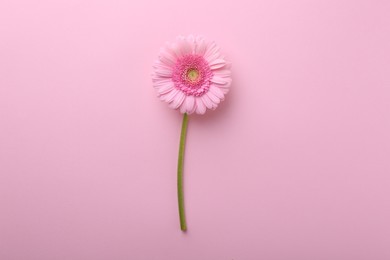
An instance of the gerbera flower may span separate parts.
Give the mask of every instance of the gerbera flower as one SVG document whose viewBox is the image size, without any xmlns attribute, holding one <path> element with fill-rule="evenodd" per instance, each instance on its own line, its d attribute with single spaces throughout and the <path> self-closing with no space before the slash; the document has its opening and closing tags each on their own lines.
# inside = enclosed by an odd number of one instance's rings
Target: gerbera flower
<svg viewBox="0 0 390 260">
<path fill-rule="evenodd" d="M 186 37 L 182 36 L 177 37 L 173 43 L 168 43 L 161 49 L 158 60 L 154 62 L 154 73 L 152 74 L 153 84 L 157 92 L 160 99 L 168 103 L 171 108 L 175 109 L 179 109 L 181 113 L 193 114 L 191 113 L 204 114 L 207 109 L 215 109 L 228 92 L 231 84 L 230 69 L 230 65 L 220 53 L 219 48 L 214 42 L 209 42 L 200 36 L 190 35 Z"/>
<path fill-rule="evenodd" d="M 168 43 L 162 48 L 158 59 L 154 64 L 154 73 L 152 74 L 153 84 L 161 100 L 167 102 L 171 108 L 178 109 L 184 114 L 180 139 L 177 174 L 178 204 L 181 230 L 186 231 L 187 227 L 184 209 L 183 186 L 183 174 L 184 154 L 188 120 L 188 115 L 193 113 L 204 114 L 207 109 L 215 109 L 228 92 L 231 84 L 230 69 L 230 65 L 219 52 L 219 47 L 213 42 L 208 42 L 200 36 L 195 37 L 191 35 L 186 37 L 180 36 L 172 43 Z"/>
</svg>

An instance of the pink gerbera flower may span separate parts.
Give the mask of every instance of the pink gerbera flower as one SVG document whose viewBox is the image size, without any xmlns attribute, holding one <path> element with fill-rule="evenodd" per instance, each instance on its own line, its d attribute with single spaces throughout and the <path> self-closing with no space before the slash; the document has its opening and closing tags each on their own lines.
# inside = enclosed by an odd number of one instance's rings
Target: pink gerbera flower
<svg viewBox="0 0 390 260">
<path fill-rule="evenodd" d="M 195 37 L 191 35 L 186 37 L 180 36 L 172 43 L 168 43 L 162 48 L 158 59 L 154 64 L 154 73 L 152 74 L 153 84 L 161 100 L 169 103 L 169 106 L 175 109 L 179 109 L 183 116 L 182 127 L 180 139 L 177 174 L 178 204 L 181 231 L 186 231 L 187 227 L 184 208 L 183 183 L 183 174 L 184 154 L 188 120 L 188 115 L 193 113 L 204 114 L 207 109 L 215 109 L 228 92 L 231 84 L 230 69 L 230 65 L 219 52 L 219 47 L 213 42 L 208 42 L 199 36 Z"/>
<path fill-rule="evenodd" d="M 160 99 L 168 103 L 171 108 L 180 109 L 180 112 L 190 114 L 194 113 L 203 114 L 206 112 L 206 108 L 211 109 L 215 109 L 228 92 L 231 84 L 230 69 L 230 65 L 220 53 L 219 48 L 215 43 L 206 41 L 203 37 L 190 35 L 186 37 L 182 36 L 177 37 L 176 41 L 172 43 L 167 43 L 165 47 L 161 49 L 159 57 L 154 64 L 154 73 L 152 74 L 153 84 L 157 92 Z"/>
</svg>

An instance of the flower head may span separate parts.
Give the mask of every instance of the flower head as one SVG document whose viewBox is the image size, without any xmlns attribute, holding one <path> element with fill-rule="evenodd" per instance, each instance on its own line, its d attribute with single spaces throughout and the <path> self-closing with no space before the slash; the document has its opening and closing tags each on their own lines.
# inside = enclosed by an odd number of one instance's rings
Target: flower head
<svg viewBox="0 0 390 260">
<path fill-rule="evenodd" d="M 214 42 L 209 42 L 200 36 L 190 35 L 186 37 L 182 36 L 177 37 L 175 42 L 166 44 L 161 50 L 158 59 L 154 64 L 154 72 L 152 75 L 153 85 L 157 92 L 160 99 L 168 103 L 171 108 L 176 109 L 180 109 L 180 112 L 190 114 L 195 113 L 200 114 L 204 114 L 207 109 L 215 109 L 222 100 L 229 90 L 231 83 L 230 63 L 228 63 L 220 53 L 219 48 Z"/>
</svg>

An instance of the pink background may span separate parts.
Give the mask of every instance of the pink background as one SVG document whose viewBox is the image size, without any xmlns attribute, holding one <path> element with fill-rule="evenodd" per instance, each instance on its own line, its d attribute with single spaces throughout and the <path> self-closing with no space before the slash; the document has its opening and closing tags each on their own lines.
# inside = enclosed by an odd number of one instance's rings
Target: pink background
<svg viewBox="0 0 390 260">
<path fill-rule="evenodd" d="M 0 260 L 7 260 L 164 259 L 209 260 L 252 260 L 390 259 L 390 20 L 390 1 L 326 0 L 322 1 L 296 0 L 185 1 L 179 0 L 150 1 L 42 0 L 1 0 L 0 8 Z M 162 44 L 179 34 L 199 33 L 217 42 L 233 63 L 234 83 L 226 101 L 215 111 L 190 118 L 185 166 L 185 196 L 189 230 L 185 235 L 179 229 L 176 192 L 176 168 L 181 115 L 158 100 L 150 81 L 151 66 Z"/>
</svg>

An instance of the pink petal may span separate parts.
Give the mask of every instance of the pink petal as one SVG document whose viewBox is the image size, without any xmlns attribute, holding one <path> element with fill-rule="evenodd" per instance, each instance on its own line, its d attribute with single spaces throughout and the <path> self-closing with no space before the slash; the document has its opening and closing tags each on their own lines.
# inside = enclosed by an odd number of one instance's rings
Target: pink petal
<svg viewBox="0 0 390 260">
<path fill-rule="evenodd" d="M 225 89 L 221 89 L 222 91 L 225 95 L 228 94 L 229 90 L 230 89 L 223 88 Z"/>
<path fill-rule="evenodd" d="M 213 54 L 217 51 L 218 51 L 218 47 L 215 42 L 211 42 L 207 44 L 206 53 L 205 51 L 205 56 L 209 56 Z"/>
<path fill-rule="evenodd" d="M 158 69 L 160 68 L 163 69 L 171 70 L 171 66 L 168 65 L 159 60 L 156 60 L 153 65 L 153 68 Z"/>
<path fill-rule="evenodd" d="M 192 47 L 190 43 L 188 42 L 186 38 L 182 38 L 179 42 L 180 52 L 182 56 L 189 54 L 193 53 L 192 52 Z"/>
<path fill-rule="evenodd" d="M 175 52 L 172 47 L 173 46 L 172 43 L 167 42 L 164 47 L 163 50 L 169 55 L 174 58 L 175 62 L 177 58 L 177 56 Z"/>
<path fill-rule="evenodd" d="M 180 112 L 184 114 L 184 113 L 188 112 L 186 110 L 186 106 L 185 102 L 186 98 L 185 99 L 181 105 L 180 108 Z"/>
<path fill-rule="evenodd" d="M 231 75 L 231 71 L 227 69 L 216 69 L 218 70 L 214 70 L 213 73 L 215 75 L 221 77 L 230 77 Z"/>
<path fill-rule="evenodd" d="M 222 85 L 224 86 L 220 85 L 218 87 L 223 93 L 225 95 L 229 92 L 230 88 L 228 87 L 224 87 L 228 85 Z"/>
<path fill-rule="evenodd" d="M 194 96 L 190 96 L 190 95 L 186 97 L 185 101 L 185 105 L 187 113 L 191 114 L 192 110 L 193 111 L 195 104 L 195 100 Z"/>
<path fill-rule="evenodd" d="M 173 89 L 172 91 L 164 95 L 162 95 L 160 96 L 161 100 L 165 101 L 169 103 L 173 101 L 175 97 L 180 91 L 177 89 Z"/>
<path fill-rule="evenodd" d="M 209 63 L 216 59 L 220 58 L 220 54 L 218 53 L 214 53 L 213 55 L 209 56 L 206 58 L 205 58 Z"/>
<path fill-rule="evenodd" d="M 226 95 L 229 91 L 231 83 L 231 79 L 230 78 L 226 78 L 224 79 L 228 82 L 225 84 L 216 84 L 214 83 L 210 84 L 218 88 L 219 89 Z"/>
<path fill-rule="evenodd" d="M 207 95 L 214 104 L 218 104 L 220 103 L 220 99 L 210 91 L 209 91 L 204 95 Z"/>
<path fill-rule="evenodd" d="M 224 85 L 216 85 L 216 87 L 218 87 L 225 95 L 229 92 L 231 83 L 231 81 L 228 81 L 230 82 Z"/>
<path fill-rule="evenodd" d="M 192 35 L 188 35 L 186 39 L 191 48 L 191 54 L 194 54 L 195 52 L 195 37 Z"/>
<path fill-rule="evenodd" d="M 183 113 L 192 114 L 195 109 L 195 100 L 194 96 L 189 96 L 191 95 L 187 96 L 186 96 L 184 101 L 180 107 L 180 112 Z"/>
<path fill-rule="evenodd" d="M 210 68 L 213 70 L 214 70 L 224 67 L 226 63 L 224 59 L 216 59 L 212 61 L 209 64 Z"/>
<path fill-rule="evenodd" d="M 160 85 L 160 87 L 164 85 L 172 83 L 172 79 L 170 78 L 163 78 L 159 77 L 152 80 L 153 82 L 153 86 L 155 87 L 159 87 Z"/>
<path fill-rule="evenodd" d="M 196 39 L 196 45 L 195 54 L 197 54 L 203 56 L 205 53 L 207 45 L 204 39 L 203 38 L 203 37 L 198 36 Z"/>
<path fill-rule="evenodd" d="M 211 63 L 214 60 L 220 57 L 221 56 L 219 52 L 219 47 L 213 42 L 208 45 L 210 46 L 208 46 L 205 54 L 204 57 L 205 58 L 207 62 Z"/>
<path fill-rule="evenodd" d="M 224 79 L 228 82 L 224 85 L 219 85 L 220 88 L 230 88 L 231 82 L 232 84 L 232 79 L 230 78 L 226 78 Z"/>
<path fill-rule="evenodd" d="M 155 73 L 158 75 L 164 77 L 170 77 L 172 76 L 172 72 L 171 70 L 157 69 L 156 68 Z"/>
<path fill-rule="evenodd" d="M 174 53 L 177 58 L 178 58 L 182 57 L 181 48 L 180 42 L 178 40 L 174 42 L 173 42 L 170 47 L 171 49 Z"/>
<path fill-rule="evenodd" d="M 232 67 L 232 63 L 230 62 L 226 62 L 225 69 L 230 69 Z"/>
<path fill-rule="evenodd" d="M 219 87 L 214 86 L 216 85 L 211 85 L 209 89 L 209 93 L 210 92 L 215 96 L 221 100 L 225 99 L 224 98 L 224 94 Z"/>
<path fill-rule="evenodd" d="M 204 103 L 203 102 L 201 97 L 196 97 L 196 113 L 199 114 L 203 115 L 206 111 L 206 107 Z"/>
<path fill-rule="evenodd" d="M 181 104 L 182 104 L 185 99 L 186 95 L 181 91 L 179 91 L 179 93 L 175 96 L 173 100 L 170 104 L 170 107 L 174 109 L 175 109 L 179 108 Z"/>
<path fill-rule="evenodd" d="M 156 61 L 153 65 L 154 69 L 154 73 L 158 76 L 165 77 L 171 77 L 172 75 L 172 69 L 169 67 L 165 65 L 159 61 Z"/>
<path fill-rule="evenodd" d="M 220 77 L 215 75 L 211 78 L 211 80 L 210 81 L 217 84 L 224 85 L 228 83 L 229 79 Z"/>
<path fill-rule="evenodd" d="M 154 71 L 151 76 L 153 81 L 153 82 L 165 79 L 168 80 L 167 77 L 161 77 L 161 76 L 156 74 L 155 71 L 157 69 L 154 69 Z"/>
<path fill-rule="evenodd" d="M 214 105 L 215 106 L 213 102 L 211 100 L 207 95 L 208 94 L 205 94 L 201 96 L 201 99 L 207 108 L 212 109 L 213 109 Z"/>
<path fill-rule="evenodd" d="M 162 63 L 169 67 L 170 67 L 174 66 L 176 62 L 176 58 L 165 50 L 162 50 L 160 53 L 159 58 Z"/>
<path fill-rule="evenodd" d="M 157 91 L 159 95 L 162 95 L 172 91 L 174 88 L 174 84 L 172 83 L 168 84 L 166 84 L 159 87 L 157 87 Z"/>
</svg>

